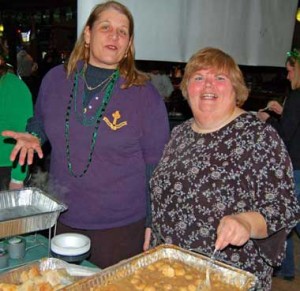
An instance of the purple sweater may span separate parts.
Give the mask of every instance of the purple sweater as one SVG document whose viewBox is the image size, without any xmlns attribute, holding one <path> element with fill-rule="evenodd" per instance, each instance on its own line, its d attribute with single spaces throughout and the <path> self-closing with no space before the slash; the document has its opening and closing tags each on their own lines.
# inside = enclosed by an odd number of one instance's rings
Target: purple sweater
<svg viewBox="0 0 300 291">
<path fill-rule="evenodd" d="M 60 221 L 67 225 L 75 228 L 90 229 L 104 229 L 122 226 L 138 221 L 146 216 L 146 164 L 157 164 L 169 136 L 169 127 L 166 109 L 162 98 L 148 81 L 145 86 L 133 86 L 124 90 L 119 88 L 124 81 L 121 77 L 116 84 L 110 101 L 102 118 L 97 134 L 97 139 L 91 164 L 86 174 L 80 178 L 73 177 L 68 171 L 66 155 L 65 122 L 66 111 L 73 85 L 73 78 L 67 79 L 62 64 L 52 69 L 44 78 L 41 86 L 35 109 L 36 119 L 40 121 L 51 144 L 50 185 L 50 192 L 68 205 L 68 210 L 60 216 Z M 94 126 L 84 126 L 76 119 L 73 105 L 70 117 L 70 148 L 73 171 L 78 174 L 82 172 L 88 160 Z M 81 103 L 84 86 L 83 80 L 79 77 L 77 96 L 78 104 Z M 93 98 L 90 103 L 92 112 L 97 108 L 101 101 L 103 96 L 99 95 L 99 100 Z M 114 119 L 112 114 L 119 110 L 120 117 L 115 120 L 118 129 L 113 129 Z"/>
</svg>

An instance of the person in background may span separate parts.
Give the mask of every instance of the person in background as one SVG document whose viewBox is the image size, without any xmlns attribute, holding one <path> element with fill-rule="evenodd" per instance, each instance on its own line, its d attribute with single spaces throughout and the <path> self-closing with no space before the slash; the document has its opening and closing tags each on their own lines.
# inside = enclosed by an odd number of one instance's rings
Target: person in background
<svg viewBox="0 0 300 291">
<path fill-rule="evenodd" d="M 32 75 L 37 69 L 37 63 L 35 63 L 31 55 L 28 53 L 27 48 L 23 47 L 21 47 L 18 52 L 17 55 L 17 72 L 19 76 L 23 79 L 26 79 L 32 76 Z"/>
<path fill-rule="evenodd" d="M 295 183 L 296 185 L 296 196 L 300 202 L 300 51 L 296 49 L 292 50 L 294 51 L 288 52 L 287 61 L 286 59 L 287 79 L 290 81 L 292 90 L 285 100 L 283 106 L 276 101 L 270 101 L 267 106 L 269 111 L 274 112 L 280 116 L 279 119 L 271 116 L 266 112 L 262 111 L 258 111 L 257 115 L 259 119 L 272 125 L 278 132 L 285 144 L 289 153 L 293 166 Z M 293 280 L 295 275 L 294 251 L 292 233 L 291 233 L 287 240 L 286 258 L 284 260 L 279 270 L 275 272 L 275 275 L 283 277 L 288 280 Z M 296 233 L 300 236 L 300 223 L 298 223 L 295 228 Z"/>
<path fill-rule="evenodd" d="M 4 61 L 7 65 L 7 63 L 9 60 L 9 50 L 8 46 L 7 41 L 5 38 L 1 37 L 0 38 L 0 46 L 1 58 L 2 62 Z"/>
<path fill-rule="evenodd" d="M 6 66 L 4 66 L 6 72 L 10 72 L 15 73 L 15 70 L 13 66 L 10 61 L 9 56 L 9 49 L 7 40 L 1 37 L 0 38 L 0 50 L 1 64 Z"/>
<path fill-rule="evenodd" d="M 172 83 L 170 79 L 165 73 L 161 72 L 158 70 L 152 70 L 149 74 L 151 81 L 154 86 L 158 91 L 165 101 L 168 100 L 168 99 L 174 90 L 173 84 Z"/>
<path fill-rule="evenodd" d="M 38 93 L 40 82 L 40 80 L 37 75 L 38 67 L 37 63 L 35 62 L 33 58 L 29 53 L 29 45 L 22 47 L 19 50 L 17 54 L 17 74 L 26 84 L 30 90 L 32 95 L 33 101 L 34 105 L 35 104 Z"/>
<path fill-rule="evenodd" d="M 181 84 L 182 93 L 190 105 L 193 117 L 173 129 L 170 140 L 165 148 L 160 162 L 154 172 L 150 182 L 153 222 L 153 245 L 163 242 L 174 244 L 187 249 L 194 249 L 209 256 L 216 250 L 218 260 L 255 274 L 258 279 L 257 290 L 271 290 L 273 267 L 280 264 L 284 256 L 284 243 L 287 235 L 300 218 L 299 206 L 295 196 L 292 167 L 288 154 L 281 139 L 273 127 L 260 121 L 252 114 L 246 112 L 240 108 L 247 98 L 248 93 L 242 73 L 232 57 L 217 48 L 204 48 L 194 54 L 187 63 Z"/>
<path fill-rule="evenodd" d="M 47 72 L 52 68 L 62 63 L 60 57 L 58 50 L 54 47 L 50 46 L 48 50 L 44 55 L 41 63 L 39 66 L 39 75 L 42 77 L 44 77 Z"/>
<path fill-rule="evenodd" d="M 146 218 L 148 183 L 151 173 L 161 157 L 163 148 L 169 137 L 169 129 L 167 112 L 163 100 L 146 75 L 136 70 L 134 58 L 134 22 L 130 11 L 123 5 L 115 1 L 109 1 L 98 5 L 93 9 L 75 46 L 66 65 L 60 65 L 50 70 L 43 79 L 36 104 L 34 117 L 27 126 L 28 133 L 6 131 L 1 134 L 7 137 L 15 138 L 17 143 L 11 155 L 13 161 L 19 153 L 19 161 L 21 165 L 26 161 L 30 165 L 35 151 L 42 158 L 41 143 L 48 139 L 52 147 L 50 161 L 50 193 L 54 193 L 68 205 L 68 210 L 59 217 L 58 233 L 67 232 L 79 232 L 91 237 L 91 256 L 89 260 L 100 267 L 104 268 L 137 254 L 148 248 L 150 236 Z"/>
<path fill-rule="evenodd" d="M 0 132 L 6 129 L 16 131 L 24 131 L 27 123 L 27 120 L 33 116 L 33 107 L 31 94 L 26 84 L 22 81 L 11 71 L 11 67 L 7 66 L 5 57 L 3 57 L 0 50 Z M 14 190 L 21 189 L 24 185 L 24 181 L 28 175 L 28 167 L 19 165 L 18 163 L 15 163 L 10 160 L 10 154 L 16 142 L 12 139 L 6 139 L 1 136 L 0 141 L 0 190 L 5 190 L 9 189 Z"/>
</svg>

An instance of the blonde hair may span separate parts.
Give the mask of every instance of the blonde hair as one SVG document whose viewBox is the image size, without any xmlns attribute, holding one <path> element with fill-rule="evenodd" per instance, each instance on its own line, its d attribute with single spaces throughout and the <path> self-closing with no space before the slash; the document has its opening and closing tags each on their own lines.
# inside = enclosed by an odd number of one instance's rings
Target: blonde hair
<svg viewBox="0 0 300 291">
<path fill-rule="evenodd" d="M 236 95 L 236 105 L 241 107 L 247 99 L 249 94 L 249 91 L 245 84 L 244 78 L 242 73 L 240 69 L 231 56 L 216 48 L 207 47 L 198 51 L 191 57 L 186 66 L 184 74 L 180 86 L 183 96 L 188 100 L 188 94 L 187 89 L 189 80 L 196 71 L 209 68 L 214 68 L 227 75 L 231 81 Z"/>
<path fill-rule="evenodd" d="M 84 60 L 86 66 L 89 60 L 90 55 L 89 52 L 89 48 L 85 44 L 84 35 L 84 31 L 86 27 L 92 28 L 92 27 L 99 17 L 102 12 L 108 9 L 112 8 L 116 10 L 127 17 L 129 21 L 129 28 L 130 46 L 127 53 L 124 57 L 119 64 L 118 68 L 121 76 L 125 78 L 125 82 L 122 88 L 127 88 L 133 85 L 138 85 L 136 86 L 144 85 L 148 79 L 147 75 L 137 70 L 135 63 L 134 33 L 134 22 L 133 17 L 131 13 L 126 6 L 118 2 L 114 1 L 108 1 L 101 4 L 96 5 L 90 14 L 84 27 L 76 43 L 68 61 L 66 67 L 68 77 L 76 71 L 77 62 L 80 60 Z"/>
<path fill-rule="evenodd" d="M 288 53 L 288 57 L 286 61 L 286 65 L 288 63 L 290 66 L 294 68 L 294 77 L 291 81 L 290 79 L 291 85 L 291 87 L 293 90 L 298 89 L 300 88 L 300 51 L 296 49 L 293 49 L 293 51 Z"/>
</svg>

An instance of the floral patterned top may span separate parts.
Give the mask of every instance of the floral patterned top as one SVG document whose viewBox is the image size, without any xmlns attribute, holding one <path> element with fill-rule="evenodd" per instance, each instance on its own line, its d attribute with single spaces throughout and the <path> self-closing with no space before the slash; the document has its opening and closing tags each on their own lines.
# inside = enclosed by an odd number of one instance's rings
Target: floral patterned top
<svg viewBox="0 0 300 291">
<path fill-rule="evenodd" d="M 288 154 L 282 141 L 275 130 L 270 126 L 259 121 L 253 114 L 244 113 L 218 131 L 204 134 L 194 132 L 191 128 L 192 118 L 173 129 L 170 141 L 165 148 L 163 156 L 150 181 L 152 199 L 154 244 L 158 244 L 163 242 L 178 245 L 186 249 L 195 249 L 201 253 L 211 255 L 214 249 L 214 244 L 216 240 L 216 230 L 222 216 L 252 211 L 261 213 L 266 219 L 269 237 L 265 239 L 250 239 L 243 247 L 229 246 L 221 251 L 218 259 L 226 263 L 255 274 L 258 279 L 258 290 L 271 290 L 272 266 L 278 266 L 281 262 L 285 253 L 284 248 L 286 236 L 300 217 L 298 203 L 294 194 L 294 187 L 292 167 Z"/>
</svg>

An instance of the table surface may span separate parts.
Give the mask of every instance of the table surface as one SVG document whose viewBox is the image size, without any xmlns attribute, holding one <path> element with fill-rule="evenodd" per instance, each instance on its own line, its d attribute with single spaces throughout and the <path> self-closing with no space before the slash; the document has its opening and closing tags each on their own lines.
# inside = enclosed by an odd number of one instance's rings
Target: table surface
<svg viewBox="0 0 300 291">
<path fill-rule="evenodd" d="M 39 260 L 42 258 L 46 258 L 51 257 L 51 255 L 49 249 L 49 240 L 45 236 L 35 233 L 37 234 L 22 235 L 23 239 L 24 237 L 26 241 L 26 253 L 24 258 L 22 259 L 9 259 L 9 266 L 4 268 L 0 268 L 0 273 L 10 270 L 14 268 L 22 266 L 29 263 L 33 261 Z M 88 267 L 90 267 L 94 268 L 98 266 L 96 266 L 88 261 L 84 260 L 80 265 Z M 0 241 L 0 247 L 4 247 L 4 240 L 6 239 L 4 239 Z"/>
</svg>

